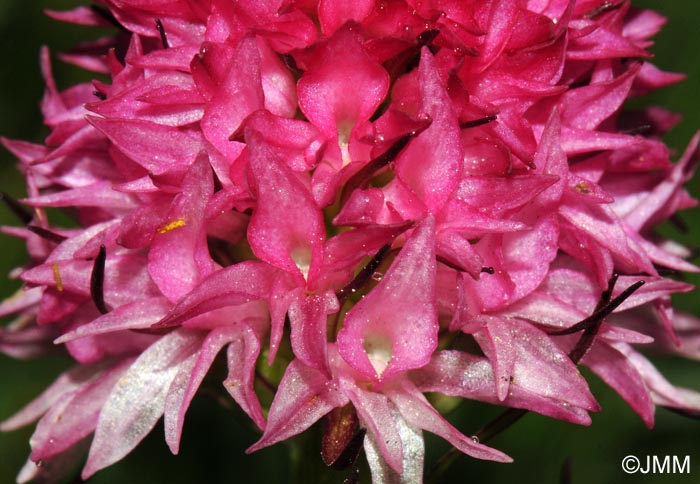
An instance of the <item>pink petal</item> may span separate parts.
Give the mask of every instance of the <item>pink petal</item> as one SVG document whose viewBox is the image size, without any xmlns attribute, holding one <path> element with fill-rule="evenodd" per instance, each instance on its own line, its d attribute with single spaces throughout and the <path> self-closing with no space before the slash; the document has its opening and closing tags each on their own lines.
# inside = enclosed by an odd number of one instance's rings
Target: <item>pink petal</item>
<svg viewBox="0 0 700 484">
<path fill-rule="evenodd" d="M 323 373 L 315 369 L 307 367 L 295 359 L 289 365 L 279 386 L 268 415 L 268 422 L 262 437 L 245 452 L 249 453 L 276 443 L 303 432 L 331 410 L 344 405 L 348 402 L 348 398 L 341 393 L 333 382 L 328 380 Z"/>
<path fill-rule="evenodd" d="M 462 161 L 463 157 L 457 117 L 452 108 L 452 103 L 438 72 L 436 63 L 428 48 L 424 47 L 421 53 L 421 58 L 418 70 L 418 83 L 421 100 L 420 114 L 429 116 L 432 121 L 431 125 L 413 141 L 409 145 L 396 159 L 396 173 L 421 199 L 431 213 L 437 213 L 450 195 L 459 184 L 459 176 L 462 171 Z"/>
<path fill-rule="evenodd" d="M 159 327 L 175 326 L 206 312 L 225 307 L 238 305 L 253 300 L 266 300 L 269 294 L 272 282 L 273 271 L 267 265 L 254 261 L 246 261 L 217 271 L 201 281 L 195 289 L 184 297 L 173 307 L 168 315 L 155 325 Z"/>
<path fill-rule="evenodd" d="M 435 296 L 435 261 L 434 220 L 430 217 L 420 224 L 406 243 L 379 284 L 347 313 L 343 327 L 337 337 L 339 353 L 347 363 L 373 380 L 379 379 L 412 368 L 417 368 L 427 363 L 437 344 L 438 323 Z"/>
<path fill-rule="evenodd" d="M 366 456 L 370 469 L 373 483 L 384 484 L 399 482 L 422 482 L 425 449 L 423 436 L 421 431 L 410 424 L 397 410 L 393 408 L 392 417 L 396 424 L 403 451 L 403 459 L 401 468 L 398 472 L 388 465 L 381 448 L 378 438 L 371 434 L 365 435 L 364 446 Z"/>
<path fill-rule="evenodd" d="M 166 223 L 155 233 L 148 257 L 148 272 L 163 294 L 169 299 L 174 302 L 196 287 L 200 281 L 214 271 L 216 265 L 209 254 L 204 223 L 206 208 L 214 189 L 211 169 L 206 154 L 201 154 L 188 170 L 182 185 L 182 192 L 176 196 L 166 217 Z"/>
<path fill-rule="evenodd" d="M 317 62 L 307 70 L 298 82 L 297 89 L 300 107 L 305 116 L 329 139 L 335 139 L 339 136 L 348 139 L 353 128 L 360 122 L 368 120 L 386 96 L 389 85 L 389 76 L 382 67 L 370 59 L 362 46 L 360 36 L 350 28 L 346 27 L 337 31 L 330 39 L 320 55 Z"/>
<path fill-rule="evenodd" d="M 9 431 L 17 429 L 29 424 L 36 420 L 44 414 L 64 395 L 73 392 L 98 377 L 107 365 L 105 364 L 100 364 L 89 366 L 81 365 L 73 368 L 63 373 L 40 395 L 16 414 L 3 421 L 0 425 L 0 430 L 5 431 Z"/>
<path fill-rule="evenodd" d="M 163 318 L 171 307 L 171 303 L 164 298 L 148 298 L 137 300 L 132 303 L 123 305 L 97 318 L 90 322 L 64 334 L 55 341 L 57 345 L 76 339 L 130 329 L 141 329 L 148 328 Z"/>
<path fill-rule="evenodd" d="M 245 327 L 239 334 L 238 338 L 231 341 L 227 350 L 228 374 L 223 384 L 226 389 L 243 410 L 255 423 L 260 429 L 264 429 L 266 425 L 260 402 L 254 390 L 256 363 L 261 350 L 260 335 L 250 327 Z"/>
<path fill-rule="evenodd" d="M 655 408 L 648 390 L 638 370 L 631 363 L 627 357 L 605 342 L 598 340 L 584 357 L 581 362 L 588 367 L 610 386 L 618 392 L 621 396 L 643 420 L 647 427 L 652 428 L 654 423 L 654 412 Z"/>
<path fill-rule="evenodd" d="M 301 362 L 310 367 L 315 368 L 330 375 L 327 358 L 327 325 L 328 315 L 336 312 L 340 309 L 338 301 L 333 291 L 328 291 L 322 294 L 307 295 L 302 291 L 296 291 L 296 296 L 288 311 L 291 329 L 291 343 L 294 354 Z"/>
<path fill-rule="evenodd" d="M 300 276 L 305 280 L 314 278 L 322 259 L 322 249 L 325 231 L 322 213 L 305 187 L 288 167 L 280 162 L 258 133 L 247 130 L 247 139 L 250 152 L 250 164 L 257 187 L 257 206 L 252 215 L 248 229 L 248 240 L 253 251 L 257 257 L 279 268 Z"/>
<path fill-rule="evenodd" d="M 386 395 L 366 390 L 348 382 L 344 386 L 344 391 L 348 396 L 353 404 L 362 424 L 368 431 L 367 435 L 372 439 L 386 463 L 397 473 L 401 473 L 403 469 L 404 455 L 403 444 L 395 416 L 394 406 Z"/>
</svg>

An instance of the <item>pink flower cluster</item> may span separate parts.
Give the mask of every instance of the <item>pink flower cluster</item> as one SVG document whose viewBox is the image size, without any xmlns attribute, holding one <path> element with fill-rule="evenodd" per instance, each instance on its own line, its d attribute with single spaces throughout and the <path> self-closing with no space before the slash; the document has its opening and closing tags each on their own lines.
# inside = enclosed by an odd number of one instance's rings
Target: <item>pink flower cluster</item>
<svg viewBox="0 0 700 484">
<path fill-rule="evenodd" d="M 650 39 L 665 22 L 657 13 L 633 9 L 628 1 L 570 0 L 102 0 L 103 6 L 48 13 L 56 19 L 86 25 L 117 26 L 118 33 L 63 55 L 64 60 L 112 78 L 59 91 L 52 78 L 47 50 L 41 56 L 47 87 L 41 110 L 51 131 L 44 145 L 4 139 L 3 144 L 18 157 L 27 180 L 29 211 L 8 199 L 26 225 L 2 230 L 26 240 L 31 262 L 18 273 L 26 288 L 0 306 L 0 315 L 16 314 L 15 322 L 0 331 L 0 351 L 22 358 L 37 356 L 59 343 L 78 364 L 1 427 L 7 431 L 40 419 L 31 440 L 32 454 L 18 481 L 59 478 L 90 448 L 83 478 L 125 457 L 164 416 L 166 443 L 177 454 L 187 408 L 212 367 L 224 362 L 229 373 L 222 386 L 262 432 L 251 451 L 288 439 L 326 418 L 323 458 L 331 465 L 350 448 L 363 446 L 374 482 L 420 482 L 423 474 L 423 430 L 439 435 L 461 451 L 476 458 L 507 462 L 511 458 L 454 428 L 423 394 L 430 392 L 522 409 L 585 425 L 599 407 L 576 365 L 583 364 L 608 383 L 651 427 L 656 404 L 691 412 L 700 412 L 700 393 L 671 385 L 634 346 L 649 343 L 698 359 L 698 342 L 680 334 L 698 334 L 699 319 L 673 312 L 669 295 L 694 288 L 664 275 L 674 271 L 697 271 L 686 249 L 654 234 L 654 227 L 697 202 L 683 189 L 695 166 L 698 137 L 676 163 L 660 138 L 679 118 L 659 107 L 629 114 L 621 109 L 625 100 L 682 79 L 648 63 Z M 60 228 L 50 221 L 48 207 L 67 209 L 77 226 Z"/>
</svg>

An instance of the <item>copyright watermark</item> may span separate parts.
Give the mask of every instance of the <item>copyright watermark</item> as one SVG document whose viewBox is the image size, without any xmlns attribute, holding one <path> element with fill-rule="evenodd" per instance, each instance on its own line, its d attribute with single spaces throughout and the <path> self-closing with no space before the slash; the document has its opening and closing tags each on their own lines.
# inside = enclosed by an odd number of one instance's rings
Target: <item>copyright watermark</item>
<svg viewBox="0 0 700 484">
<path fill-rule="evenodd" d="M 632 455 L 628 455 L 622 459 L 621 464 L 622 469 L 625 473 L 630 474 L 640 473 L 643 474 L 690 474 L 690 456 L 664 455 L 666 456 L 650 455 L 639 457 Z"/>
</svg>

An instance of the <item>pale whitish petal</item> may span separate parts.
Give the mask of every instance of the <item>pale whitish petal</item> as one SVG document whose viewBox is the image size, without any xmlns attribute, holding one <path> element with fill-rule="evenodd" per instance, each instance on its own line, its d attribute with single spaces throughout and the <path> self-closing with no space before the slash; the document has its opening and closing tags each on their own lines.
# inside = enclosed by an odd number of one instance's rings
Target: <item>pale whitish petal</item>
<svg viewBox="0 0 700 484">
<path fill-rule="evenodd" d="M 28 483 L 37 484 L 53 484 L 59 482 L 69 474 L 78 464 L 82 460 L 89 445 L 89 439 L 84 439 L 67 450 L 49 459 L 38 463 L 28 459 L 20 471 L 16 479 L 18 484 L 24 484 Z"/>
<path fill-rule="evenodd" d="M 92 381 L 73 392 L 65 393 L 39 421 L 30 441 L 32 451 L 31 458 L 35 461 L 45 461 L 64 451 L 92 433 L 95 429 L 101 408 L 109 395 L 114 385 L 134 359 L 130 358 L 117 364 Z"/>
<path fill-rule="evenodd" d="M 36 420 L 49 410 L 53 404 L 57 401 L 65 394 L 73 391 L 97 377 L 106 366 L 103 362 L 102 364 L 87 366 L 77 366 L 63 373 L 39 396 L 17 413 L 0 424 L 0 431 L 9 431 L 17 429 L 29 424 Z"/>
<path fill-rule="evenodd" d="M 150 431 L 163 413 L 165 402 L 171 383 L 179 371 L 179 367 L 192 353 L 201 341 L 201 333 L 178 331 L 164 336 L 145 351 L 141 355 L 117 383 L 101 411 L 88 459 L 82 474 L 83 479 L 87 479 L 97 471 L 118 461 L 128 454 Z"/>
<path fill-rule="evenodd" d="M 403 416 L 410 424 L 440 436 L 449 442 L 462 452 L 477 458 L 502 462 L 512 462 L 511 458 L 499 451 L 474 441 L 470 438 L 465 436 L 444 419 L 437 410 L 433 408 L 421 392 L 416 389 L 412 384 L 405 382 L 401 389 L 394 389 L 390 394 L 391 399 Z"/>
<path fill-rule="evenodd" d="M 368 430 L 367 435 L 373 435 L 383 459 L 394 472 L 401 472 L 404 460 L 404 455 L 401 437 L 397 424 L 393 415 L 394 406 L 386 395 L 362 389 L 351 383 L 345 381 L 344 390 L 354 405 L 362 424 Z"/>
<path fill-rule="evenodd" d="M 197 364 L 200 353 L 195 352 L 179 364 L 177 373 L 171 383 L 165 400 L 163 413 L 164 421 L 165 440 L 170 450 L 174 455 L 178 455 L 182 428 L 184 421 L 184 414 L 194 394 L 190 395 L 186 395 L 187 390 L 192 378 L 193 370 Z M 180 411 L 184 406 L 184 411 Z"/>
<path fill-rule="evenodd" d="M 422 482 L 424 457 L 424 443 L 422 432 L 410 424 L 394 409 L 393 414 L 403 449 L 403 459 L 402 472 L 398 473 L 388 465 L 381 453 L 380 447 L 373 435 L 369 433 L 365 436 L 364 447 L 366 456 L 371 472 L 373 484 L 405 484 Z"/>
<path fill-rule="evenodd" d="M 174 455 L 178 453 L 185 415 L 193 398 L 221 348 L 234 340 L 242 337 L 241 333 L 246 330 L 237 325 L 218 328 L 212 331 L 203 342 L 200 350 L 189 358 L 183 363 L 177 376 L 171 385 L 165 405 L 164 418 L 165 436 L 167 444 Z"/>
</svg>

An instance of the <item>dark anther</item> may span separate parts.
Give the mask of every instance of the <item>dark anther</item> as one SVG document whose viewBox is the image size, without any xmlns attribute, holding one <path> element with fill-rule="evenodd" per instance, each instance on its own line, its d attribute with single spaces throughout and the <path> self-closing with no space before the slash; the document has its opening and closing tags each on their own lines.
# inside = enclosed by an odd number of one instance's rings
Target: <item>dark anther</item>
<svg viewBox="0 0 700 484">
<path fill-rule="evenodd" d="M 160 35 L 161 42 L 164 49 L 165 48 L 166 49 L 170 47 L 169 43 L 167 39 L 167 35 L 161 20 L 158 17 L 155 21 L 156 27 Z"/>
<path fill-rule="evenodd" d="M 106 247 L 101 244 L 97 257 L 95 258 L 91 275 L 90 286 L 90 291 L 93 302 L 101 314 L 107 314 L 108 310 L 105 304 L 103 287 L 106 258 Z"/>
<path fill-rule="evenodd" d="M 38 226 L 32 225 L 28 225 L 27 228 L 29 230 L 33 233 L 48 241 L 56 243 L 61 243 L 68 238 L 54 232 Z"/>
<path fill-rule="evenodd" d="M 26 225 L 32 222 L 33 217 L 32 213 L 26 209 L 23 205 L 18 202 L 13 198 L 6 193 L 3 190 L 0 194 L 0 198 L 12 213 L 22 221 Z"/>
<path fill-rule="evenodd" d="M 96 91 L 93 91 L 93 95 L 99 99 L 103 101 L 107 99 L 107 95 L 98 90 L 94 90 Z"/>
<path fill-rule="evenodd" d="M 341 289 L 337 294 L 338 299 L 342 302 L 350 295 L 363 287 L 371 278 L 383 260 L 389 252 L 391 248 L 391 244 L 386 244 L 381 248 L 356 276 L 353 280 Z"/>
<path fill-rule="evenodd" d="M 92 11 L 105 20 L 109 23 L 121 30 L 126 30 L 113 15 L 108 9 L 97 5 L 91 5 L 90 8 Z"/>
<path fill-rule="evenodd" d="M 588 351 L 592 345 L 603 320 L 645 283 L 643 280 L 638 281 L 631 285 L 615 298 L 610 300 L 618 275 L 614 274 L 610 280 L 607 289 L 601 294 L 601 298 L 593 314 L 583 320 L 564 330 L 554 332 L 549 334 L 554 336 L 559 335 L 571 334 L 583 330 L 585 331 L 569 354 L 570 359 L 577 365 Z"/>
<path fill-rule="evenodd" d="M 481 270 L 482 273 L 487 273 L 492 275 L 495 274 L 495 271 L 493 267 L 489 266 L 490 267 L 482 267 Z"/>
<path fill-rule="evenodd" d="M 596 8 L 590 11 L 584 15 L 584 18 L 591 19 L 609 11 L 611 11 L 621 7 L 625 1 L 614 2 L 610 1 L 606 1 Z"/>
<path fill-rule="evenodd" d="M 610 286 L 605 290 L 601 296 L 601 301 L 603 304 L 599 303 L 593 314 L 568 328 L 550 333 L 549 334 L 554 336 L 572 334 L 582 330 L 586 330 L 598 324 L 615 310 L 625 300 L 644 284 L 644 280 L 640 280 L 630 286 L 614 299 L 609 301 L 611 291 Z M 613 286 L 617 278 L 616 273 L 611 279 Z M 606 295 L 609 302 L 603 302 Z"/>
<path fill-rule="evenodd" d="M 300 77 L 305 72 L 299 68 L 297 62 L 291 54 L 286 53 L 281 55 L 281 58 L 286 67 L 290 70 L 295 77 Z"/>
<path fill-rule="evenodd" d="M 488 116 L 470 121 L 460 122 L 460 129 L 470 128 L 477 127 L 494 121 L 498 118 L 495 114 L 490 116 Z"/>
<path fill-rule="evenodd" d="M 423 46 L 428 45 L 440 34 L 440 29 L 430 29 L 425 31 L 424 31 L 416 37 L 416 41 L 419 46 Z"/>
<path fill-rule="evenodd" d="M 390 146 L 385 152 L 369 161 L 365 166 L 356 173 L 346 182 L 341 195 L 341 206 L 343 206 L 350 196 L 353 191 L 358 188 L 365 188 L 369 183 L 373 175 L 379 170 L 383 168 L 393 161 L 408 144 L 412 139 L 416 137 L 431 125 L 432 121 L 429 117 L 421 128 L 414 130 L 401 137 Z"/>
<path fill-rule="evenodd" d="M 644 125 L 637 126 L 637 127 L 621 131 L 621 134 L 634 135 L 644 135 L 649 134 L 652 130 L 652 126 L 648 124 L 644 124 Z"/>
</svg>

